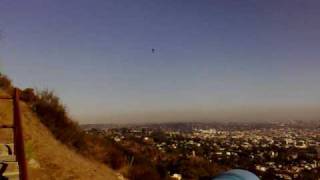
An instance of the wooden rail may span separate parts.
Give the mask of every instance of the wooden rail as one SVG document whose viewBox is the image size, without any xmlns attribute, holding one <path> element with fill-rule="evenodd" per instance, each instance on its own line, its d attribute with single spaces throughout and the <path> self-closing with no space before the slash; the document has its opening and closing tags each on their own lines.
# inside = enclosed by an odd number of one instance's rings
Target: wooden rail
<svg viewBox="0 0 320 180">
<path fill-rule="evenodd" d="M 13 128 L 14 140 L 14 146 L 15 150 L 14 150 L 19 166 L 19 172 L 20 180 L 28 180 L 27 167 L 27 165 L 25 155 L 24 146 L 23 131 L 21 119 L 20 102 L 19 104 L 20 99 L 19 94 L 19 90 L 15 87 L 13 97 L 7 97 L 9 96 L 1 97 L 0 98 L 1 99 L 12 99 L 13 101 L 13 126 L 9 125 L 0 125 L 0 128 Z"/>
</svg>

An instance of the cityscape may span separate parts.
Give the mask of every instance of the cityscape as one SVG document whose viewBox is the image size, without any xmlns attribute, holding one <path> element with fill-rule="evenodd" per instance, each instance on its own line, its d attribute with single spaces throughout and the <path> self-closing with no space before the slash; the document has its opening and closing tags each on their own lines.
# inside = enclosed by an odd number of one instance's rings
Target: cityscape
<svg viewBox="0 0 320 180">
<path fill-rule="evenodd" d="M 205 161 L 215 167 L 217 171 L 223 171 L 224 169 L 235 168 L 247 169 L 259 176 L 262 179 L 283 179 L 287 180 L 296 179 L 320 179 L 320 134 L 319 127 L 307 127 L 306 122 L 302 128 L 298 121 L 293 123 L 235 124 L 217 124 L 185 123 L 133 126 L 125 128 L 105 127 L 99 129 L 99 124 L 93 129 L 94 125 L 83 126 L 87 133 L 101 134 L 101 135 L 111 139 L 117 144 L 132 151 L 132 154 L 142 154 L 155 163 L 167 164 L 166 169 L 168 174 L 174 179 L 194 179 L 196 178 L 205 179 L 205 176 L 194 177 L 198 175 L 182 168 L 176 167 L 172 164 L 172 159 L 187 160 L 199 162 Z M 219 172 L 210 172 L 207 177 L 214 175 Z"/>
<path fill-rule="evenodd" d="M 5 0 L 0 3 L 0 180 L 187 180 L 320 180 L 320 0 L 219 0 L 102 0 L 98 1 L 80 0 Z"/>
</svg>

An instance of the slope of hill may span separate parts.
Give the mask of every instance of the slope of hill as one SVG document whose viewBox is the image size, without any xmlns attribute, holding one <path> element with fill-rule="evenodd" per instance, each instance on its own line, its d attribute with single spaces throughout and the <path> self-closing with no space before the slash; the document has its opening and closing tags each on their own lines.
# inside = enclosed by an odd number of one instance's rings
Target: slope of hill
<svg viewBox="0 0 320 180">
<path fill-rule="evenodd" d="M 38 118 L 29 108 L 25 103 L 21 102 L 22 119 L 23 123 L 26 155 L 28 162 L 28 166 L 30 179 L 41 180 L 60 179 L 58 180 L 84 179 L 107 180 L 119 179 L 117 174 L 106 166 L 98 162 L 86 158 L 78 154 L 56 140 L 47 128 L 42 124 Z M 12 102 L 9 100 L 0 100 L 0 124 L 12 124 Z M 12 142 L 12 132 L 7 129 L 0 129 L 0 142 Z M 0 89 L 0 95 L 4 94 Z"/>
</svg>

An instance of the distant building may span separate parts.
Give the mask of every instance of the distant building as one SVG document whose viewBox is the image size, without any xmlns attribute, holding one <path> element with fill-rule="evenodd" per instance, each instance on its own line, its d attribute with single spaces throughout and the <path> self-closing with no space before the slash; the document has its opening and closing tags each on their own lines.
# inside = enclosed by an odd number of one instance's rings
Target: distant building
<svg viewBox="0 0 320 180">
<path fill-rule="evenodd" d="M 306 141 L 300 140 L 296 142 L 295 147 L 300 148 L 307 148 L 307 146 L 305 142 Z"/>
<path fill-rule="evenodd" d="M 317 153 L 317 159 L 320 159 L 320 147 L 319 145 L 316 149 Z"/>
<path fill-rule="evenodd" d="M 267 170 L 267 167 L 259 165 L 256 165 L 256 170 L 264 172 Z"/>
<path fill-rule="evenodd" d="M 181 180 L 182 179 L 182 175 L 180 174 L 175 173 L 175 175 L 174 173 L 171 177 L 172 179 Z"/>
</svg>

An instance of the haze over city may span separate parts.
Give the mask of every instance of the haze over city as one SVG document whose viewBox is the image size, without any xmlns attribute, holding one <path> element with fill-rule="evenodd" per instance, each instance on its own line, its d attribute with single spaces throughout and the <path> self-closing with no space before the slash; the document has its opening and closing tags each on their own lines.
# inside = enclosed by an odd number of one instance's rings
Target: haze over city
<svg viewBox="0 0 320 180">
<path fill-rule="evenodd" d="M 213 121 L 230 120 L 234 121 L 313 120 L 320 118 L 320 59 L 320 2 L 315 0 L 270 0 L 266 1 L 248 0 L 238 1 L 234 0 L 212 1 L 208 0 L 194 1 L 176 0 L 102 1 L 68 0 L 43 1 L 37 0 L 3 0 L 0 5 L 0 28 L 1 32 L 0 51 L 0 71 L 6 73 L 20 87 L 48 88 L 54 90 L 63 100 L 72 116 L 81 123 L 119 123 L 186 121 Z"/>
</svg>

